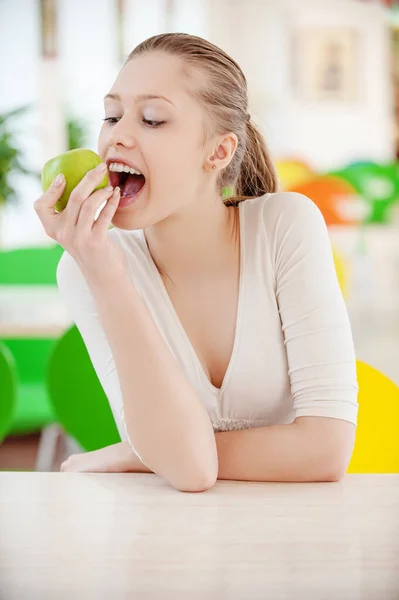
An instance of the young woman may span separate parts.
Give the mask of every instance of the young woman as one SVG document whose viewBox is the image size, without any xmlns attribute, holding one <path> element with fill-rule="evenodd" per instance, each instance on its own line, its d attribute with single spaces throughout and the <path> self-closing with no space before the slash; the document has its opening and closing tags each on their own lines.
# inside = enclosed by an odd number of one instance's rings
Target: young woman
<svg viewBox="0 0 399 600">
<path fill-rule="evenodd" d="M 113 471 L 156 472 L 178 490 L 197 491 L 209 489 L 218 478 L 255 481 L 336 481 L 345 474 L 353 449 L 358 408 L 355 354 L 349 320 L 337 279 L 325 220 L 313 201 L 299 194 L 277 191 L 276 176 L 264 140 L 248 115 L 247 82 L 238 64 L 217 46 L 199 37 L 176 33 L 154 36 L 133 49 L 105 100 L 105 117 L 97 145 L 114 190 L 93 191 L 105 174 L 101 168 L 89 172 L 73 191 L 66 209 L 58 215 L 53 208 L 66 184 L 54 185 L 34 205 L 47 233 L 66 249 L 57 268 L 58 287 L 87 347 L 91 359 L 109 402 L 123 442 L 94 452 L 73 455 L 63 463 L 61 471 Z M 235 194 L 227 201 L 222 192 L 229 185 Z M 107 199 L 106 204 L 96 221 L 95 214 Z"/>
</svg>

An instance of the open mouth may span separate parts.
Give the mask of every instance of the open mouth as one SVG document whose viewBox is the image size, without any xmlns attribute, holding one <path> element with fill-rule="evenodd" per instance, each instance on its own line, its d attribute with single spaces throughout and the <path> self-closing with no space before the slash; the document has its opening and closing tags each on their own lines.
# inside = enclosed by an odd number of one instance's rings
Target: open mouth
<svg viewBox="0 0 399 600">
<path fill-rule="evenodd" d="M 121 198 L 126 196 L 132 197 L 138 194 L 145 184 L 145 179 L 144 175 L 140 175 L 123 172 L 119 172 L 109 171 L 109 176 L 110 184 L 113 187 L 119 186 L 121 193 Z"/>
</svg>

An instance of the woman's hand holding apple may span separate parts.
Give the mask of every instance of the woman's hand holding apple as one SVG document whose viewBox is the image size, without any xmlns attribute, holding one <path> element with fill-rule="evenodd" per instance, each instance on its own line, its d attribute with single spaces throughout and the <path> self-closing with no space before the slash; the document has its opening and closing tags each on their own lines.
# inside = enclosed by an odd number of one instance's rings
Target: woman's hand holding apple
<svg viewBox="0 0 399 600">
<path fill-rule="evenodd" d="M 72 191 L 67 204 L 60 214 L 54 210 L 54 206 L 63 194 L 66 183 L 65 177 L 61 174 L 57 176 L 48 189 L 34 204 L 34 208 L 40 219 L 47 234 L 64 248 L 86 272 L 116 273 L 126 268 L 124 252 L 110 238 L 108 234 L 109 227 L 119 203 L 120 191 L 118 187 L 114 189 L 110 186 L 92 192 L 104 178 L 107 169 L 106 164 L 102 163 L 95 168 L 87 172 Z M 106 200 L 107 202 L 96 220 L 95 215 L 99 208 Z"/>
</svg>

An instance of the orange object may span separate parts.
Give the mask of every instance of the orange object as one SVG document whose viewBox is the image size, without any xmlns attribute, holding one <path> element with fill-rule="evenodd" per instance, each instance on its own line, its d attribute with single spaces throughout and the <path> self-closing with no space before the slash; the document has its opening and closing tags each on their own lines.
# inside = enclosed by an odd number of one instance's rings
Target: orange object
<svg viewBox="0 0 399 600">
<path fill-rule="evenodd" d="M 361 223 L 363 219 L 362 210 L 363 204 L 356 191 L 349 183 L 337 177 L 331 176 L 320 176 L 312 178 L 312 180 L 296 186 L 290 187 L 290 191 L 298 192 L 310 198 L 320 209 L 325 219 L 327 225 L 348 225 Z"/>
</svg>

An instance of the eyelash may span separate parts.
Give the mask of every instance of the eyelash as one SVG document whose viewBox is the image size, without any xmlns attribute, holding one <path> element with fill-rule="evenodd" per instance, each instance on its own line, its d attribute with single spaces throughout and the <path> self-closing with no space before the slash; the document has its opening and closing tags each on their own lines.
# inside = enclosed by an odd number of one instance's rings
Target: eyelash
<svg viewBox="0 0 399 600">
<path fill-rule="evenodd" d="M 148 126 L 152 128 L 156 128 L 166 122 L 162 121 L 157 121 L 142 119 L 143 122 L 147 124 L 148 124 Z M 108 122 L 110 126 L 111 125 L 116 123 L 117 118 L 113 118 L 109 117 L 111 118 L 107 118 L 101 119 L 105 122 Z M 150 125 L 151 123 L 155 123 L 157 125 Z"/>
</svg>

